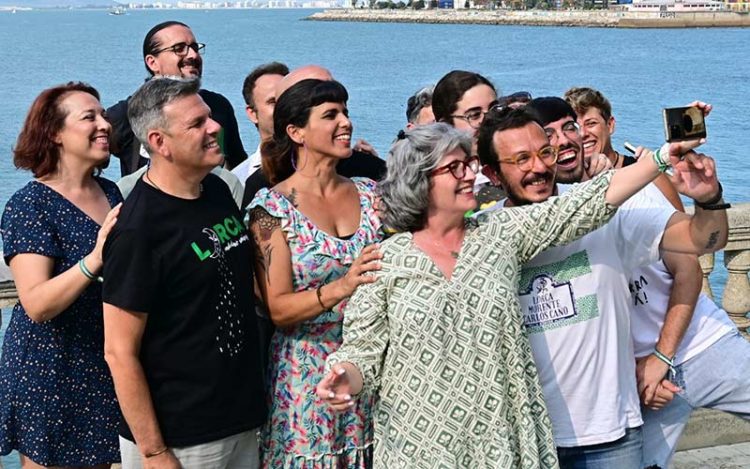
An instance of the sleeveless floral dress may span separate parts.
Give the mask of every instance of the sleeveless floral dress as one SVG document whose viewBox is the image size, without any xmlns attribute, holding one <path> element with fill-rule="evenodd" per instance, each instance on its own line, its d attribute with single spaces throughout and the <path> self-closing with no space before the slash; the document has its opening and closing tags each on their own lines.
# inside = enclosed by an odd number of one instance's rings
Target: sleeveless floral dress
<svg viewBox="0 0 750 469">
<path fill-rule="evenodd" d="M 358 468 L 371 467 L 373 431 L 371 415 L 374 401 L 373 396 L 360 395 L 354 407 L 349 411 L 337 413 L 315 395 L 315 388 L 324 375 L 326 357 L 339 347 L 342 341 L 343 310 L 348 300 L 344 300 L 315 318 L 288 328 L 277 329 L 271 339 L 268 388 L 269 418 L 261 433 L 262 466 L 268 468 Z M 360 224 L 356 232 L 348 239 L 337 238 L 320 230 L 285 197 L 272 189 L 261 189 L 248 208 L 260 207 L 279 220 L 291 252 L 294 291 L 298 292 L 315 289 L 343 276 L 364 247 L 382 240 L 381 224 L 374 208 L 376 183 L 366 178 L 352 178 L 359 193 L 361 211 Z"/>
</svg>

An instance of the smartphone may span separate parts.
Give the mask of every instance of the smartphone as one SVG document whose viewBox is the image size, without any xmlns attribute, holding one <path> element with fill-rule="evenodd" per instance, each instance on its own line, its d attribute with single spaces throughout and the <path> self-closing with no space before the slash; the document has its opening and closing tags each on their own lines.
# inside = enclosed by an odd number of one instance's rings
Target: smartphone
<svg viewBox="0 0 750 469">
<path fill-rule="evenodd" d="M 623 143 L 624 148 L 629 152 L 632 154 L 635 154 L 636 152 L 636 147 L 627 141 Z"/>
<path fill-rule="evenodd" d="M 697 107 L 680 107 L 676 108 L 667 108 L 663 109 L 663 113 L 666 141 L 670 142 L 700 139 L 707 137 L 705 122 L 702 110 Z"/>
</svg>

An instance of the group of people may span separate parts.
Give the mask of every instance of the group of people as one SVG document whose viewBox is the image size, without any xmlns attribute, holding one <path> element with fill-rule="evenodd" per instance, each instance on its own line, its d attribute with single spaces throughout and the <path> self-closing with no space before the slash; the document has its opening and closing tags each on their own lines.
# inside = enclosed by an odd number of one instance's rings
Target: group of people
<svg viewBox="0 0 750 469">
<path fill-rule="evenodd" d="M 144 38 L 143 59 L 150 78 L 128 98 L 104 111 L 97 90 L 78 82 L 45 89 L 32 104 L 14 149 L 14 165 L 32 172 L 34 179 L 10 198 L 2 217 L 3 250 L 20 295 L 4 340 L 0 368 L 0 455 L 17 449 L 23 467 L 107 467 L 120 460 L 125 468 L 666 468 L 691 411 L 710 406 L 750 419 L 750 346 L 722 310 L 700 292 L 702 276 L 695 256 L 723 248 L 728 236 L 726 208 L 713 159 L 695 150 L 702 141 L 667 143 L 655 151 L 639 147 L 633 157 L 616 153 L 610 140 L 616 126 L 609 101 L 593 88 L 573 88 L 562 97 L 533 98 L 527 91 L 500 96 L 492 82 L 475 72 L 453 71 L 407 100 L 406 124 L 383 161 L 366 141 L 353 142 L 347 89 L 324 68 L 313 64 L 292 70 L 278 61 L 258 66 L 241 86 L 247 113 L 262 143 L 249 158 L 243 147 L 232 107 L 224 96 L 201 88 L 203 45 L 185 23 L 170 21 L 155 25 Z M 112 154 L 119 158 L 123 177 L 116 185 L 98 175 Z M 694 215 L 685 214 L 679 195 L 694 199 Z M 694 103 L 707 116 L 712 106 Z"/>
</svg>

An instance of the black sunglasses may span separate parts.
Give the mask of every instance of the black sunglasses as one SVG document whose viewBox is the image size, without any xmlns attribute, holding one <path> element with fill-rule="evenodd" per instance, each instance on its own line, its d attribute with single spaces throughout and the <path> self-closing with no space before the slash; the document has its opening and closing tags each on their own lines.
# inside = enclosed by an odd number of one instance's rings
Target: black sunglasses
<svg viewBox="0 0 750 469">
<path fill-rule="evenodd" d="M 520 92 L 516 92 L 506 96 L 500 96 L 497 100 L 498 105 L 505 107 L 510 106 L 513 104 L 526 104 L 532 100 L 532 94 L 526 91 L 522 91 Z"/>
</svg>

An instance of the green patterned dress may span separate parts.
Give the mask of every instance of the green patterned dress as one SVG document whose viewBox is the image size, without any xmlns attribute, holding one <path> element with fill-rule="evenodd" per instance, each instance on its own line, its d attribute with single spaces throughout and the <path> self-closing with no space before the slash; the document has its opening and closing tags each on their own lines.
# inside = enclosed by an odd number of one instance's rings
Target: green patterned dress
<svg viewBox="0 0 750 469">
<path fill-rule="evenodd" d="M 344 341 L 342 347 L 328 358 L 328 364 L 349 361 L 361 370 L 365 384 L 364 392 L 375 392 L 381 397 L 375 411 L 375 468 L 549 468 L 558 466 L 551 426 L 527 336 L 524 332 L 517 293 L 520 266 L 548 247 L 564 244 L 580 237 L 607 222 L 616 211 L 604 199 L 611 172 L 540 204 L 501 210 L 480 217 L 477 224 L 468 228 L 451 280 L 447 280 L 429 257 L 414 245 L 411 233 L 399 233 L 382 243 L 383 265 L 377 282 L 359 287 L 344 312 Z"/>
</svg>

